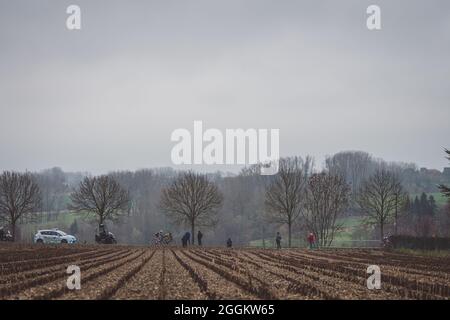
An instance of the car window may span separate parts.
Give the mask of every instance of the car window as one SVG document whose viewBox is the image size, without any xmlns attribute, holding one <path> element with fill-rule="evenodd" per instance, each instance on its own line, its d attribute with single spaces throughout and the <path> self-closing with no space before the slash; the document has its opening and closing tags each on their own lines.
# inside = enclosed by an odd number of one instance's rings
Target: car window
<svg viewBox="0 0 450 320">
<path fill-rule="evenodd" d="M 64 232 L 60 231 L 58 232 L 60 236 L 64 236 L 68 235 Z"/>
<path fill-rule="evenodd" d="M 43 235 L 48 235 L 48 231 L 41 231 L 40 234 Z"/>
</svg>

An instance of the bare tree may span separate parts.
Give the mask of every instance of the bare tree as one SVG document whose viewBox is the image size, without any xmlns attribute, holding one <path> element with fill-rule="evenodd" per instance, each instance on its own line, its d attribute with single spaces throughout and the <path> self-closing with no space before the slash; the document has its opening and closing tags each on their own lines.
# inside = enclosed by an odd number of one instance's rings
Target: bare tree
<svg viewBox="0 0 450 320">
<path fill-rule="evenodd" d="M 167 187 L 162 190 L 159 208 L 164 212 L 176 223 L 184 223 L 191 226 L 192 243 L 195 244 L 195 225 L 209 227 L 216 224 L 215 215 L 222 205 L 223 201 L 223 197 L 216 184 L 210 181 L 206 175 L 198 174 L 190 171 L 182 173 Z"/>
<path fill-rule="evenodd" d="M 384 226 L 391 220 L 394 213 L 395 212 L 398 186 L 400 182 L 395 174 L 384 169 L 379 169 L 364 183 L 358 196 L 358 203 L 360 207 L 368 216 L 368 221 L 370 224 L 379 225 L 381 238 L 382 240 L 384 236 Z"/>
<path fill-rule="evenodd" d="M 128 210 L 130 201 L 128 191 L 122 188 L 120 184 L 112 177 L 107 175 L 104 175 L 96 177 L 86 177 L 81 181 L 77 190 L 74 190 L 70 196 L 71 202 L 68 209 L 78 212 L 85 212 L 89 214 L 94 213 L 97 217 L 99 224 L 103 223 L 107 220 L 114 220 Z"/>
<path fill-rule="evenodd" d="M 283 158 L 279 160 L 279 170 L 271 184 L 268 187 L 266 191 L 265 205 L 268 222 L 287 224 L 288 228 L 288 246 L 291 247 L 292 225 L 300 215 L 306 194 L 306 184 L 307 178 L 312 168 L 312 159 L 308 157 L 304 160 L 299 157 L 292 157 L 288 158 Z"/>
<path fill-rule="evenodd" d="M 21 173 L 6 171 L 1 174 L 0 179 L 0 210 L 1 218 L 7 222 L 11 226 L 13 239 L 15 241 L 16 233 L 16 226 L 18 221 L 36 212 L 40 208 L 41 202 L 40 190 L 33 176 L 29 173 Z"/>
<path fill-rule="evenodd" d="M 350 188 L 342 176 L 325 173 L 318 174 L 314 174 L 308 179 L 307 198 L 305 208 L 302 212 L 302 215 L 307 228 L 318 236 L 320 246 L 330 246 L 336 233 L 343 227 L 337 223 L 337 218 L 344 213 L 349 204 Z"/>
</svg>

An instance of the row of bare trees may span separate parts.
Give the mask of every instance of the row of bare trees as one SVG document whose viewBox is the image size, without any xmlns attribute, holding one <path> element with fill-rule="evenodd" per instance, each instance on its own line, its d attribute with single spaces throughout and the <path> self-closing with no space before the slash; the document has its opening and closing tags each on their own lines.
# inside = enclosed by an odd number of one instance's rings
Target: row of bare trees
<svg viewBox="0 0 450 320">
<path fill-rule="evenodd" d="M 11 228 L 13 240 L 16 239 L 17 224 L 21 221 L 32 222 L 34 217 L 42 210 L 42 202 L 41 191 L 35 177 L 30 172 L 23 173 L 7 171 L 0 174 L 0 217 L 3 224 L 8 224 Z M 113 219 L 116 214 L 126 209 L 129 202 L 128 195 L 113 178 L 106 175 L 98 177 L 86 177 L 80 184 L 77 190 L 72 193 L 71 198 L 72 202 L 68 208 L 72 210 L 96 214 L 98 218 L 99 223 L 103 223 L 107 219 Z"/>
<path fill-rule="evenodd" d="M 214 215 L 221 206 L 223 201 L 223 197 L 217 186 L 204 175 L 191 172 L 183 172 L 172 183 L 162 190 L 160 205 L 160 209 L 164 212 L 176 223 L 189 225 L 193 235 L 197 226 L 212 227 L 217 221 Z M 131 201 L 129 191 L 124 189 L 111 174 L 91 177 L 86 177 L 80 182 L 78 187 L 71 193 L 70 198 L 71 202 L 67 208 L 72 211 L 84 213 L 88 216 L 94 215 L 98 224 L 104 224 L 107 220 L 117 221 L 121 215 L 130 211 Z M 33 215 L 37 214 L 42 208 L 41 192 L 34 176 L 30 173 L 22 173 L 6 171 L 0 175 L 0 215 L 2 222 L 11 226 L 13 239 L 15 239 L 18 221 L 25 219 L 30 223 Z"/>
<path fill-rule="evenodd" d="M 292 240 L 292 227 L 297 220 L 304 227 L 315 234 L 321 246 L 329 246 L 338 232 L 342 229 L 342 225 L 337 222 L 347 210 L 353 196 L 360 209 L 367 217 L 366 222 L 379 227 L 381 240 L 384 236 L 384 226 L 393 220 L 396 233 L 398 224 L 398 219 L 408 195 L 403 188 L 399 176 L 385 168 L 378 169 L 366 179 L 360 182 L 360 186 L 353 195 L 350 185 L 346 181 L 345 176 L 333 170 L 326 170 L 320 173 L 312 173 L 312 162 L 310 158 L 303 160 L 298 157 L 280 159 L 279 171 L 270 185 L 267 189 L 265 203 L 268 221 L 287 225 L 288 231 L 288 245 L 291 246 Z"/>
<path fill-rule="evenodd" d="M 343 177 L 329 172 L 312 173 L 312 158 L 293 157 L 281 159 L 279 165 L 279 171 L 267 188 L 265 203 L 268 221 L 288 225 L 288 245 L 291 246 L 293 224 L 301 217 L 304 225 L 319 237 L 320 245 L 325 246 L 330 245 L 341 226 L 336 222 L 348 207 L 350 190 Z M 207 227 L 214 226 L 217 222 L 216 214 L 223 204 L 223 196 L 216 184 L 210 181 L 206 175 L 189 172 L 182 173 L 161 191 L 160 208 L 173 222 L 189 226 L 193 236 L 196 226 Z M 117 220 L 122 213 L 129 212 L 131 203 L 130 195 L 110 174 L 96 177 L 85 177 L 71 195 L 70 210 L 95 215 L 100 225 L 107 220 Z M 379 170 L 364 183 L 357 197 L 360 207 L 367 213 L 369 222 L 379 226 L 382 238 L 385 224 L 394 216 L 396 226 L 399 211 L 406 197 L 398 178 L 387 170 Z M 27 173 L 4 172 L 0 178 L 0 208 L 1 216 L 11 227 L 14 238 L 17 221 L 25 216 L 37 212 L 41 203 L 39 187 L 31 174 Z"/>
<path fill-rule="evenodd" d="M 108 220 L 117 221 L 123 214 L 132 214 L 138 211 L 148 215 L 149 206 L 145 201 L 150 195 L 156 197 L 155 210 L 165 213 L 167 218 L 174 223 L 189 227 L 193 235 L 198 227 L 206 228 L 217 225 L 219 211 L 223 216 L 222 223 L 230 222 L 239 230 L 244 221 L 242 217 L 251 215 L 251 223 L 261 225 L 264 233 L 266 223 L 286 224 L 288 232 L 288 246 L 292 245 L 292 228 L 297 224 L 314 233 L 322 246 L 329 246 L 342 227 L 339 223 L 339 219 L 354 202 L 360 211 L 367 216 L 367 223 L 378 226 L 382 239 L 385 232 L 385 226 L 392 223 L 396 233 L 407 196 L 398 173 L 387 165 L 369 170 L 367 155 L 360 153 L 354 166 L 347 153 L 328 159 L 325 169 L 319 173 L 314 173 L 312 158 L 293 157 L 280 159 L 278 173 L 273 176 L 260 176 L 257 166 L 245 169 L 238 177 L 226 178 L 200 174 L 191 171 L 164 175 L 164 179 L 156 183 L 152 171 L 145 171 L 133 177 L 134 173 L 124 172 L 94 177 L 87 176 L 77 182 L 77 186 L 70 194 L 69 210 L 94 215 L 98 223 L 103 223 Z M 51 203 L 51 193 L 42 198 L 42 186 L 51 185 L 47 180 L 28 173 L 5 172 L 0 175 L 0 218 L 11 226 L 12 232 L 15 237 L 16 225 L 22 221 L 31 221 L 33 215 Z M 51 174 L 56 177 L 59 185 L 63 185 L 61 174 L 53 169 Z M 448 194 L 448 187 L 441 186 L 442 192 Z M 358 188 L 352 186 L 351 181 L 357 182 Z M 224 198 L 229 199 L 224 208 Z M 360 180 L 360 174 L 366 177 Z M 43 193 L 50 193 L 51 188 Z M 59 187 L 58 192 L 64 190 Z M 233 231 L 225 228 L 227 232 Z"/>
<path fill-rule="evenodd" d="M 282 224 L 286 224 L 288 229 L 288 246 L 292 246 L 292 226 L 300 219 L 302 225 L 319 237 L 320 245 L 325 246 L 330 245 L 336 233 L 341 228 L 336 219 L 344 214 L 348 205 L 350 190 L 348 185 L 341 176 L 327 172 L 317 173 L 312 173 L 313 165 L 312 160 L 309 156 L 304 160 L 298 157 L 280 159 L 278 172 L 274 179 L 267 189 L 265 202 L 267 221 Z"/>
<path fill-rule="evenodd" d="M 348 154 L 343 153 L 328 159 L 326 169 L 320 173 L 313 173 L 313 161 L 311 157 L 292 157 L 280 159 L 278 172 L 266 186 L 264 203 L 265 219 L 259 222 L 267 221 L 278 224 L 286 224 L 288 229 L 288 246 L 292 245 L 292 226 L 299 221 L 302 226 L 316 235 L 321 246 L 329 246 L 342 227 L 338 222 L 354 201 L 366 218 L 366 224 L 378 226 L 381 239 L 384 237 L 386 224 L 394 223 L 394 234 L 397 234 L 400 216 L 403 212 L 408 195 L 401 183 L 401 178 L 394 166 L 380 162 L 379 168 L 374 169 L 369 166 L 371 159 L 364 153 L 356 153 L 356 161 Z M 162 188 L 158 208 L 167 215 L 172 222 L 181 225 L 189 226 L 194 237 L 196 227 L 212 227 L 218 223 L 217 214 L 222 206 L 224 198 L 216 183 L 205 175 L 192 172 L 182 172 L 172 179 L 170 183 Z M 100 222 L 113 217 L 115 212 L 124 211 L 130 206 L 129 195 L 111 178 L 106 176 L 92 179 L 87 178 L 81 183 L 78 191 L 72 194 L 72 210 L 93 212 L 97 213 Z M 258 166 L 244 170 L 243 176 L 247 178 L 259 175 Z M 349 178 L 357 184 L 357 188 L 352 184 L 347 183 Z M 444 192 L 448 191 L 445 186 L 441 186 Z"/>
<path fill-rule="evenodd" d="M 210 181 L 207 176 L 190 171 L 180 173 L 169 185 L 162 189 L 159 207 L 162 212 L 166 213 L 169 218 L 176 224 L 189 226 L 193 236 L 195 231 L 196 226 L 209 227 L 214 226 L 217 222 L 215 215 L 222 205 L 223 197 L 216 184 Z M 98 219 L 98 223 L 102 224 L 107 220 L 117 220 L 122 213 L 129 211 L 131 203 L 131 201 L 128 191 L 124 190 L 112 176 L 87 177 L 81 182 L 77 190 L 72 193 L 70 209 L 77 212 L 95 213 Z M 192 243 L 195 244 L 195 237 L 192 237 Z"/>
</svg>

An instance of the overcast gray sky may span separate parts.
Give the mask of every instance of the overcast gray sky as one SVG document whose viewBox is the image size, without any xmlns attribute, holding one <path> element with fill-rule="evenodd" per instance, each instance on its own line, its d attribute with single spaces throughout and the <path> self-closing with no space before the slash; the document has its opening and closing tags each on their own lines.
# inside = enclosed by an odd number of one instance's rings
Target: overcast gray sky
<svg viewBox="0 0 450 320">
<path fill-rule="evenodd" d="M 450 146 L 450 1 L 436 1 L 292 0 L 160 0 L 156 1 L 56 0 L 0 0 L 0 169 L 35 170 L 56 166 L 69 170 L 104 172 L 114 169 L 131 169 L 171 165 L 170 152 L 174 144 L 170 139 L 171 132 L 179 127 L 193 130 L 193 120 L 202 120 L 205 128 L 280 128 L 280 155 L 314 155 L 319 165 L 325 155 L 344 150 L 363 150 L 389 161 L 404 161 L 439 169 L 447 165 L 442 148 Z M 80 5 L 82 12 L 82 31 L 66 30 L 66 7 L 71 4 Z M 382 31 L 369 31 L 366 27 L 366 9 L 371 3 L 381 6 Z"/>
</svg>

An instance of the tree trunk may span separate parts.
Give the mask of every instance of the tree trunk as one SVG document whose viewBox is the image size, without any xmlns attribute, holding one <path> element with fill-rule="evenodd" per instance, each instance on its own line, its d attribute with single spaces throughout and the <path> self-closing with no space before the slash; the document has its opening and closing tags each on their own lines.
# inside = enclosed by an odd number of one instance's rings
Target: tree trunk
<svg viewBox="0 0 450 320">
<path fill-rule="evenodd" d="M 192 241 L 191 239 L 191 244 L 194 245 L 195 243 L 195 223 L 193 220 L 191 223 L 191 237 Z"/>
<path fill-rule="evenodd" d="M 380 229 L 381 241 L 383 241 L 384 237 L 384 221 L 381 221 L 380 224 Z"/>
<path fill-rule="evenodd" d="M 292 224 L 289 220 L 288 227 L 288 247 L 291 248 L 291 230 Z"/>
<path fill-rule="evenodd" d="M 14 243 L 16 239 L 15 240 L 16 236 L 16 221 L 12 221 L 11 223 L 11 227 L 12 239 Z"/>
</svg>

